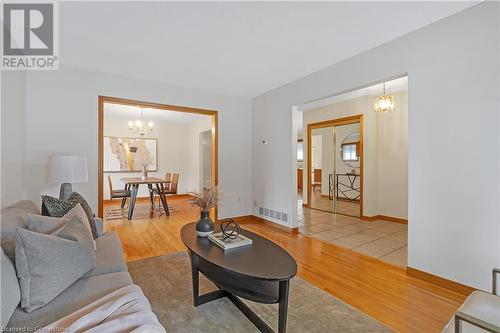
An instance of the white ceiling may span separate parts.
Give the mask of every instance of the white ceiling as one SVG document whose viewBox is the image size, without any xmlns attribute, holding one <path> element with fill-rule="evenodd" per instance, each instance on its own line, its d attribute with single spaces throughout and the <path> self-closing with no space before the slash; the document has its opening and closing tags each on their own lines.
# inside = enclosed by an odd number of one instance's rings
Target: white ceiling
<svg viewBox="0 0 500 333">
<path fill-rule="evenodd" d="M 368 95 L 376 96 L 381 95 L 383 91 L 383 83 L 378 84 L 355 90 L 336 95 L 316 101 L 312 102 L 299 106 L 299 111 L 304 111 L 318 108 L 323 106 L 341 102 L 363 96 L 370 96 Z M 386 92 L 390 94 L 408 90 L 408 77 L 407 76 L 388 81 L 385 82 L 386 86 Z"/>
<path fill-rule="evenodd" d="M 151 121 L 156 122 L 165 122 L 179 124 L 189 124 L 196 120 L 205 118 L 210 116 L 204 115 L 158 109 L 148 108 L 144 108 L 144 120 L 147 122 Z M 139 107 L 108 103 L 104 103 L 104 117 L 108 119 L 110 118 L 117 119 L 125 119 L 129 121 L 140 120 L 140 113 L 141 109 Z"/>
<path fill-rule="evenodd" d="M 63 65 L 85 68 L 130 77 L 168 83 L 193 88 L 233 95 L 252 97 L 338 62 L 415 30 L 471 6 L 476 2 L 291 2 L 60 2 L 60 60 Z"/>
<path fill-rule="evenodd" d="M 380 83 L 363 88 L 347 92 L 333 96 L 299 106 L 298 110 L 306 112 L 310 110 L 352 99 L 364 96 L 377 96 L 383 93 L 383 83 Z M 395 93 L 403 91 L 408 91 L 408 76 L 403 77 L 385 82 L 386 86 L 386 92 L 389 94 Z M 303 138 L 304 133 L 303 121 L 299 121 L 297 131 L 298 139 Z M 303 119 L 303 115 L 301 113 L 299 118 Z"/>
</svg>

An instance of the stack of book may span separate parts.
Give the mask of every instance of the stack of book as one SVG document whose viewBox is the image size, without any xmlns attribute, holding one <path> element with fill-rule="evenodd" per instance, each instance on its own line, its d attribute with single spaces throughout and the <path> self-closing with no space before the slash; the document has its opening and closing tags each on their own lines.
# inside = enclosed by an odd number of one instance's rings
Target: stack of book
<svg viewBox="0 0 500 333">
<path fill-rule="evenodd" d="M 240 234 L 235 238 L 233 239 L 229 238 L 225 238 L 222 232 L 211 234 L 207 238 L 220 247 L 225 250 L 237 248 L 244 246 L 250 245 L 254 242 L 252 240 Z"/>
</svg>

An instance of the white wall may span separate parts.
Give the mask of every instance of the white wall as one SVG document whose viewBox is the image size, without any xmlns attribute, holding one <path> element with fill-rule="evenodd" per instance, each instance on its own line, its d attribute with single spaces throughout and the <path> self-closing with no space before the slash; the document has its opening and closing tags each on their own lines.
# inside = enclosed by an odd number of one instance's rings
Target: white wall
<svg viewBox="0 0 500 333">
<path fill-rule="evenodd" d="M 198 155 L 192 153 L 198 151 L 199 133 L 204 130 L 209 130 L 211 127 L 211 117 L 205 115 L 203 119 L 193 121 L 191 124 L 174 123 L 170 123 L 163 121 L 155 121 L 155 130 L 146 138 L 153 138 L 157 139 L 157 148 L 158 152 L 157 171 L 148 173 L 149 176 L 164 178 L 166 172 L 179 173 L 178 193 L 184 193 L 198 190 L 199 166 Z M 128 119 L 121 117 L 107 117 L 105 112 L 104 123 L 104 136 L 128 137 L 132 136 L 128 128 Z M 110 173 L 105 172 L 103 181 L 104 187 L 104 199 L 109 199 L 109 189 L 107 177 L 111 175 L 114 189 L 123 188 L 124 184 L 119 179 L 126 177 L 138 177 L 141 173 L 118 173 L 114 172 Z M 139 187 L 138 195 L 144 197 L 150 196 L 146 185 Z"/>
<path fill-rule="evenodd" d="M 387 113 L 378 114 L 376 118 L 377 122 L 377 175 L 377 215 L 382 215 L 404 219 L 408 219 L 408 92 L 403 92 L 394 94 L 395 100 L 395 111 Z M 413 94 L 410 90 L 409 94 Z"/>
<path fill-rule="evenodd" d="M 499 3 L 484 2 L 469 9 L 330 67 L 254 98 L 252 117 L 252 174 L 259 176 L 253 178 L 253 197 L 259 204 L 291 213 L 292 220 L 296 214 L 296 175 L 294 157 L 296 134 L 292 132 L 292 107 L 296 105 L 408 73 L 410 97 L 409 102 L 408 137 L 409 159 L 408 169 L 409 189 L 409 243 L 408 266 L 485 290 L 490 288 L 492 267 L 500 266 L 499 165 Z M 268 139 L 269 145 L 258 144 L 262 138 Z M 470 188 L 482 189 L 479 193 Z"/>
<path fill-rule="evenodd" d="M 1 208 L 22 199 L 27 199 L 27 193 L 25 186 L 26 179 L 18 176 L 24 172 L 24 155 L 26 144 L 26 106 L 27 84 L 27 76 L 25 72 L 21 71 L 0 71 L 1 81 L 1 144 L 2 154 L 0 154 L 1 162 Z"/>
<path fill-rule="evenodd" d="M 219 182 L 227 194 L 220 211 L 220 217 L 246 215 L 250 213 L 250 126 L 250 101 L 246 99 L 194 90 L 184 88 L 73 68 L 61 67 L 58 71 L 30 72 L 27 79 L 26 144 L 24 155 L 25 168 L 17 172 L 16 176 L 24 179 L 24 184 L 18 183 L 17 191 L 26 193 L 26 197 L 38 203 L 41 193 L 58 194 L 58 185 L 47 183 L 46 177 L 48 158 L 54 154 L 76 154 L 88 156 L 89 182 L 75 185 L 75 189 L 87 197 L 93 208 L 97 208 L 97 167 L 98 95 L 112 96 L 160 103 L 212 109 L 219 111 Z M 3 145 L 2 150 L 3 157 L 16 152 L 15 145 Z M 19 112 L 18 108 L 12 108 L 8 114 Z M 3 84 L 9 85 L 12 81 L 8 78 Z"/>
</svg>

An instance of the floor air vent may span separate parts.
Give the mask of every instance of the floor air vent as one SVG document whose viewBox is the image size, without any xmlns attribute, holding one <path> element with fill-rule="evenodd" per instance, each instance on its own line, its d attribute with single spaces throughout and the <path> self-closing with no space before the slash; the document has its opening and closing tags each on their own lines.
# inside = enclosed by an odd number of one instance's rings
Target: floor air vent
<svg viewBox="0 0 500 333">
<path fill-rule="evenodd" d="M 271 209 L 262 207 L 258 207 L 258 209 L 259 215 L 260 215 L 272 218 L 272 219 L 276 219 L 284 222 L 288 222 L 288 214 L 286 213 Z"/>
</svg>

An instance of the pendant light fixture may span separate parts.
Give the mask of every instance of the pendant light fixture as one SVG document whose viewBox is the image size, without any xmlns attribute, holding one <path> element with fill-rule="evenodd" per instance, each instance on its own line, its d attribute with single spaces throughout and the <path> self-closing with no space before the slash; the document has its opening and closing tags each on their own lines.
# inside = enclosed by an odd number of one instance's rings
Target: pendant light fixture
<svg viewBox="0 0 500 333">
<path fill-rule="evenodd" d="M 141 115 L 140 120 L 139 120 L 134 121 L 136 122 L 130 121 L 128 123 L 129 130 L 134 132 L 142 137 L 147 134 L 151 133 L 153 131 L 154 127 L 154 123 L 152 122 L 146 123 L 144 120 L 144 109 L 141 108 Z"/>
<path fill-rule="evenodd" d="M 395 110 L 394 96 L 389 94 L 386 94 L 386 84 L 384 81 L 383 86 L 383 94 L 377 97 L 374 105 L 376 113 L 377 112 L 384 112 L 382 113 L 393 111 Z"/>
</svg>

